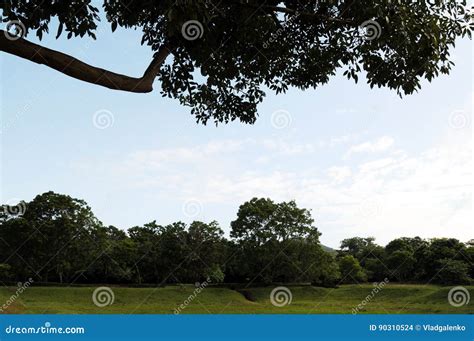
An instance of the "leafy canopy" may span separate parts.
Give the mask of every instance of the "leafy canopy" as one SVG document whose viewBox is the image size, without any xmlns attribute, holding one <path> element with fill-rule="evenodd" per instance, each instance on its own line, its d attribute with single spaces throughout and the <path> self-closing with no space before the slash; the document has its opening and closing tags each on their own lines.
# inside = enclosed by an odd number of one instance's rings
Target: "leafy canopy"
<svg viewBox="0 0 474 341">
<path fill-rule="evenodd" d="M 40 38 L 54 28 L 57 38 L 65 34 L 68 38 L 88 36 L 94 38 L 100 22 L 105 20 L 114 32 L 117 27 L 142 30 L 142 44 L 147 44 L 155 53 L 164 47 L 169 48 L 173 57 L 162 64 L 156 76 L 161 81 L 162 95 L 173 98 L 190 107 L 198 122 L 226 122 L 237 119 L 246 123 L 253 123 L 257 116 L 257 106 L 265 95 L 264 88 L 278 93 L 284 92 L 290 87 L 309 89 L 328 82 L 330 77 L 341 71 L 350 79 L 357 81 L 362 72 L 371 86 L 388 87 L 400 94 L 410 94 L 419 89 L 421 79 L 430 80 L 439 75 L 449 73 L 452 65 L 449 49 L 455 45 L 456 38 L 471 34 L 473 28 L 472 13 L 465 0 L 435 0 L 427 1 L 393 0 L 260 1 L 254 0 L 229 1 L 207 0 L 188 1 L 184 0 L 144 1 L 108 0 L 97 6 L 89 1 L 43 1 L 39 2 L 11 0 L 2 3 L 2 21 L 21 21 L 27 34 L 33 31 Z M 100 6 L 105 15 L 100 14 Z"/>
</svg>

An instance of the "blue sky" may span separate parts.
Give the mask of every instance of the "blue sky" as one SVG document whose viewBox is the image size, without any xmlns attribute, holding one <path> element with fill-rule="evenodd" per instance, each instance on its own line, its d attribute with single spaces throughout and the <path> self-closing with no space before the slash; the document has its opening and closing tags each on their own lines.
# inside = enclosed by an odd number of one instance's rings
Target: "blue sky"
<svg viewBox="0 0 474 341">
<path fill-rule="evenodd" d="M 217 220 L 227 233 L 240 204 L 255 196 L 270 197 L 277 201 L 295 199 L 300 206 L 311 209 L 325 244 L 337 248 L 341 239 L 353 236 L 374 236 L 381 245 L 398 236 L 455 237 L 465 241 L 473 237 L 472 228 L 472 42 L 460 41 L 452 54 L 456 65 L 451 74 L 423 84 L 421 92 L 401 99 L 388 89 L 371 89 L 362 81 L 357 85 L 338 76 L 316 90 L 300 91 L 292 88 L 287 94 L 275 96 L 269 92 L 259 108 L 259 117 L 255 125 L 246 125 L 236 122 L 220 127 L 197 125 L 188 108 L 159 95 L 159 82 L 151 94 L 135 94 L 114 91 L 75 80 L 48 68 L 6 54 L 1 54 L 2 90 L 2 175 L 1 198 L 3 203 L 21 199 L 30 200 L 37 194 L 51 190 L 87 200 L 100 220 L 124 229 L 154 220 L 164 224 L 174 221 Z M 98 41 L 45 38 L 41 44 L 72 55 L 91 64 L 129 75 L 141 75 L 153 55 L 147 47 L 140 46 L 140 32 L 119 30 L 112 34 L 107 26 L 98 31 Z"/>
</svg>

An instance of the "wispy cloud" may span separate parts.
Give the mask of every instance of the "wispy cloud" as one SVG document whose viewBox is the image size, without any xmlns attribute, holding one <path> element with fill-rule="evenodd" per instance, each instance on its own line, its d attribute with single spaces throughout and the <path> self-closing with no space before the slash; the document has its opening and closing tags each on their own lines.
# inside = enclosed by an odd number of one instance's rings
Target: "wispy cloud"
<svg viewBox="0 0 474 341">
<path fill-rule="evenodd" d="M 369 141 L 352 146 L 347 153 L 346 156 L 350 156 L 351 154 L 358 153 L 378 153 L 383 152 L 391 148 L 394 144 L 394 139 L 389 136 L 383 136 L 373 141 Z"/>
<path fill-rule="evenodd" d="M 451 140 L 416 154 L 406 151 L 393 149 L 394 138 L 383 137 L 373 141 L 350 147 L 349 150 L 366 151 L 372 157 L 368 160 L 335 160 L 333 165 L 319 166 L 312 163 L 310 167 L 300 167 L 316 150 L 323 151 L 314 144 L 310 145 L 270 140 L 234 140 L 212 141 L 202 145 L 135 152 L 118 161 L 99 167 L 95 164 L 94 169 L 101 169 L 118 178 L 114 183 L 122 183 L 139 191 L 145 189 L 176 201 L 197 198 L 205 205 L 233 207 L 237 209 L 239 204 L 255 196 L 271 197 L 278 201 L 296 199 L 299 204 L 312 209 L 323 235 L 323 240 L 336 247 L 338 240 L 354 235 L 373 235 L 382 243 L 401 235 L 421 235 L 427 237 L 448 235 L 467 240 L 471 233 L 470 219 L 472 196 L 472 147 L 465 141 Z M 269 165 L 261 166 L 257 160 L 263 155 L 273 159 Z"/>
</svg>

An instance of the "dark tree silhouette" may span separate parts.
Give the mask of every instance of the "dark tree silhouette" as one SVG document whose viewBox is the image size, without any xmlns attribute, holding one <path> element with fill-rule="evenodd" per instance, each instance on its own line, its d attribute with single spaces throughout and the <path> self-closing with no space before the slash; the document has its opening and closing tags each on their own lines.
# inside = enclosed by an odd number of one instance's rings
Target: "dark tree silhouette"
<svg viewBox="0 0 474 341">
<path fill-rule="evenodd" d="M 339 70 L 356 81 L 363 71 L 370 86 L 385 86 L 395 90 L 400 94 L 410 94 L 418 89 L 422 78 L 430 80 L 439 75 L 449 73 L 451 66 L 449 48 L 454 46 L 456 38 L 472 34 L 472 9 L 467 8 L 466 1 L 451 0 L 439 1 L 384 0 L 278 1 L 211 1 L 207 0 L 185 1 L 132 1 L 107 0 L 102 5 L 104 15 L 89 1 L 52 1 L 30 2 L 9 0 L 2 2 L 2 19 L 11 28 L 0 33 L 0 50 L 52 68 L 77 79 L 113 89 L 140 93 L 152 91 L 154 80 L 158 79 L 161 83 L 162 95 L 177 99 L 184 105 L 190 106 L 198 122 L 205 123 L 209 120 L 219 123 L 237 119 L 246 123 L 253 123 L 257 115 L 257 105 L 264 97 L 264 87 L 277 93 L 284 92 L 291 86 L 303 89 L 313 88 L 325 83 Z M 154 56 L 141 77 L 131 77 L 89 65 L 73 57 L 28 41 L 12 33 L 15 29 L 21 37 L 34 31 L 40 40 L 45 33 L 55 30 L 57 39 L 64 33 L 67 38 L 89 36 L 95 39 L 95 33 L 101 20 L 105 20 L 114 32 L 117 27 L 142 30 L 141 43 L 149 46 Z"/>
<path fill-rule="evenodd" d="M 191 283 L 209 280 L 213 283 L 244 283 L 256 285 L 260 283 L 311 283 L 318 286 L 333 286 L 343 283 L 358 283 L 366 281 L 393 281 L 448 284 L 463 284 L 472 282 L 474 243 L 463 243 L 453 238 L 446 238 L 426 240 L 419 238 L 397 238 L 384 247 L 375 244 L 374 238 L 353 237 L 342 241 L 340 250 L 324 251 L 319 241 L 320 234 L 308 210 L 297 206 L 294 201 L 277 203 L 270 199 L 254 198 L 240 205 L 236 218 L 231 224 L 231 239 L 226 239 L 218 223 L 195 221 L 188 225 L 182 222 L 160 225 L 153 221 L 142 226 L 135 226 L 125 231 L 113 226 L 107 226 L 97 219 L 85 201 L 52 192 L 47 192 L 37 196 L 31 202 L 21 202 L 16 205 L 0 205 L 0 282 L 19 282 L 31 277 L 35 282 L 152 284 Z"/>
</svg>

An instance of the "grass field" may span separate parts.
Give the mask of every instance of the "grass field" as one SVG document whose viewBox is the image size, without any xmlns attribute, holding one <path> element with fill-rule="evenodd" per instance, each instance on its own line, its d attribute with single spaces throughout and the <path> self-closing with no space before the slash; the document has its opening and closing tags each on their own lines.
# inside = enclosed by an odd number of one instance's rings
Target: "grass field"
<svg viewBox="0 0 474 341">
<path fill-rule="evenodd" d="M 369 295 L 374 287 L 369 284 L 364 285 L 346 285 L 333 289 L 304 286 L 288 286 L 292 294 L 292 303 L 283 307 L 273 306 L 270 301 L 270 293 L 273 287 L 257 288 L 247 288 L 245 294 L 226 288 L 207 287 L 194 297 L 181 313 L 217 314 L 224 313 L 248 314 L 273 313 L 305 314 L 329 313 L 348 314 Z M 194 292 L 195 287 L 191 285 L 184 286 L 170 286 L 162 288 L 135 288 L 111 287 L 115 296 L 113 304 L 100 308 L 93 303 L 92 297 L 95 287 L 29 287 L 3 312 L 16 314 L 33 313 L 39 314 L 110 313 L 126 314 L 131 313 L 157 313 L 170 314 Z M 389 284 L 376 294 L 365 306 L 360 313 L 405 313 L 474 313 L 472 302 L 459 308 L 450 305 L 447 298 L 450 288 L 431 285 L 401 285 Z M 0 307 L 15 293 L 16 287 L 7 288 L 2 287 L 0 291 Z M 467 286 L 468 290 L 473 294 L 474 286 Z"/>
</svg>

